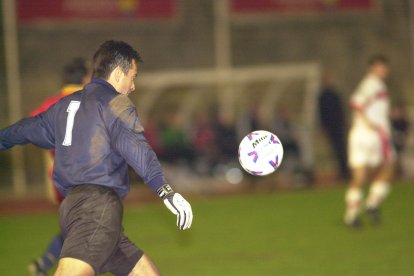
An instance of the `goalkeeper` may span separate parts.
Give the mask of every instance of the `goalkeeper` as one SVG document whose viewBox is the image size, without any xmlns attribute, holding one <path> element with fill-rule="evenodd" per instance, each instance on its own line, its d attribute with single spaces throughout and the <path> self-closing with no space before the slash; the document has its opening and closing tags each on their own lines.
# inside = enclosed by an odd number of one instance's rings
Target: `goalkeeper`
<svg viewBox="0 0 414 276">
<path fill-rule="evenodd" d="M 61 204 L 59 211 L 61 230 L 64 238 L 64 242 L 57 270 L 55 275 L 93 275 L 108 272 L 118 275 L 158 275 L 159 273 L 153 262 L 134 244 L 124 235 L 122 226 L 123 208 L 122 199 L 129 193 L 128 164 L 132 167 L 151 188 L 155 192 L 162 198 L 165 204 L 177 217 L 177 225 L 182 230 L 190 228 L 192 221 L 192 212 L 190 204 L 179 194 L 174 192 L 167 183 L 156 155 L 146 141 L 135 107 L 127 95 L 135 90 L 134 80 L 137 75 L 140 56 L 132 47 L 124 42 L 111 40 L 103 43 L 93 57 L 93 79 L 84 89 L 63 98 L 46 111 L 34 117 L 23 119 L 0 131 L 0 150 L 8 149 L 15 145 L 31 143 L 46 149 L 55 149 L 55 160 L 53 177 L 59 191 L 65 198 Z"/>
</svg>

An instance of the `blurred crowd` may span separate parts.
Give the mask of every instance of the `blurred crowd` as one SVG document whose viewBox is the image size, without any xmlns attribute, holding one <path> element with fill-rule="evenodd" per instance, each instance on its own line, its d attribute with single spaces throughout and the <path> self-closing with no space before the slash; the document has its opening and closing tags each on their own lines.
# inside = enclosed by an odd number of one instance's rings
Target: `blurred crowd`
<svg viewBox="0 0 414 276">
<path fill-rule="evenodd" d="M 214 113 L 204 112 L 201 111 L 195 114 L 192 127 L 188 128 L 184 126 L 183 121 L 177 110 L 170 110 L 163 115 L 159 121 L 149 120 L 144 124 L 146 138 L 158 156 L 160 160 L 168 164 L 177 165 L 184 165 L 190 168 L 196 173 L 204 176 L 213 175 L 216 164 L 233 162 L 237 160 L 238 140 L 237 134 L 235 126 L 230 120 L 226 120 Z"/>
</svg>

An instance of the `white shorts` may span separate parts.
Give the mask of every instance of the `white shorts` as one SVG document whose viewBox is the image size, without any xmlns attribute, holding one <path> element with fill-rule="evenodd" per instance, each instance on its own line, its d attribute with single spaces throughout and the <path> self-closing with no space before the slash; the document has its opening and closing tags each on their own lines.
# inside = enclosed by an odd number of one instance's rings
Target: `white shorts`
<svg viewBox="0 0 414 276">
<path fill-rule="evenodd" d="M 351 168 L 366 167 L 376 167 L 387 161 L 393 161 L 395 158 L 395 151 L 391 143 L 391 136 L 383 132 L 365 128 L 352 128 L 349 135 L 348 144 L 348 154 L 349 158 L 348 163 Z"/>
</svg>

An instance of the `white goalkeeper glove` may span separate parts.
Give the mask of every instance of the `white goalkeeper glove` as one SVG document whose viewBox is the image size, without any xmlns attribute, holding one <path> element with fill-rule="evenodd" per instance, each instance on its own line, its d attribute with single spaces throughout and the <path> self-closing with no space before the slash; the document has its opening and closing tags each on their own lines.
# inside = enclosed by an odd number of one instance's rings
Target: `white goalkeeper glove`
<svg viewBox="0 0 414 276">
<path fill-rule="evenodd" d="M 193 216 L 191 206 L 180 194 L 173 191 L 171 187 L 167 183 L 158 190 L 158 195 L 162 198 L 165 205 L 171 212 L 177 216 L 177 225 L 181 231 L 190 228 L 192 223 Z"/>
</svg>

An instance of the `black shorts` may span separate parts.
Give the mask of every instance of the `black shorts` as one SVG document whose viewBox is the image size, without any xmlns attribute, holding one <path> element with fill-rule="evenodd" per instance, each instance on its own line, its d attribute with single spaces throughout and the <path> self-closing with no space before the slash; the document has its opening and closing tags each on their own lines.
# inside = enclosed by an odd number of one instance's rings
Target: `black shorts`
<svg viewBox="0 0 414 276">
<path fill-rule="evenodd" d="M 84 184 L 77 186 L 71 190 L 62 203 L 59 210 L 60 216 L 60 224 L 64 240 L 60 258 L 69 257 L 79 259 L 91 265 L 97 274 L 101 273 L 110 272 L 116 275 L 128 275 L 143 254 L 142 250 L 133 244 L 123 233 L 122 221 L 123 213 L 123 207 L 121 199 L 114 191 L 109 188 L 97 185 Z"/>
</svg>

